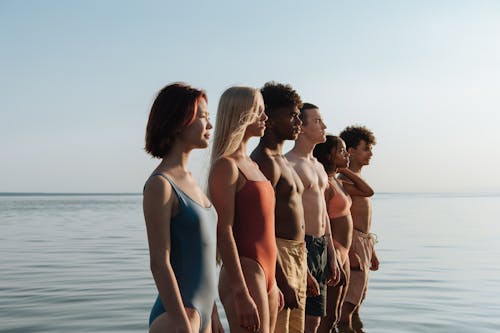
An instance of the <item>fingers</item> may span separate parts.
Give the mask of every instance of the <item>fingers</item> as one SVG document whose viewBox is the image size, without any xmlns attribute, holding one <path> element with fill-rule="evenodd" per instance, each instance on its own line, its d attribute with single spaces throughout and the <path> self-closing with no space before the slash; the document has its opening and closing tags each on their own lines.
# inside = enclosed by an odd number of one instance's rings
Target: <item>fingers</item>
<svg viewBox="0 0 500 333">
<path fill-rule="evenodd" d="M 256 308 L 254 308 L 252 312 L 243 315 L 240 319 L 240 327 L 241 327 L 251 332 L 254 332 L 260 329 L 260 319 Z"/>
</svg>

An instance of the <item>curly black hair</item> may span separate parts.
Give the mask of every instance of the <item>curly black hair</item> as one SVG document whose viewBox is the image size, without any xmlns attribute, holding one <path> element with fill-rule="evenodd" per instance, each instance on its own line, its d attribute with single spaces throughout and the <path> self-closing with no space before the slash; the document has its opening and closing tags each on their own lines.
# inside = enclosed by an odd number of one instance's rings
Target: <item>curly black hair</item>
<svg viewBox="0 0 500 333">
<path fill-rule="evenodd" d="M 329 174 L 335 171 L 335 155 L 338 148 L 339 141 L 339 137 L 331 135 L 326 135 L 326 140 L 324 143 L 320 143 L 315 146 L 313 151 L 313 155 L 323 166 L 326 172 Z M 335 147 L 335 153 L 331 152 Z"/>
<path fill-rule="evenodd" d="M 286 107 L 295 106 L 300 109 L 302 106 L 302 102 L 300 97 L 296 91 L 288 84 L 282 84 L 272 81 L 265 83 L 264 87 L 260 90 L 264 100 L 266 113 L 274 109 Z"/>
<path fill-rule="evenodd" d="M 339 135 L 344 141 L 347 149 L 352 148 L 356 148 L 359 144 L 361 140 L 364 140 L 367 144 L 374 145 L 376 144 L 376 140 L 373 132 L 364 126 L 359 125 L 347 126 Z"/>
</svg>

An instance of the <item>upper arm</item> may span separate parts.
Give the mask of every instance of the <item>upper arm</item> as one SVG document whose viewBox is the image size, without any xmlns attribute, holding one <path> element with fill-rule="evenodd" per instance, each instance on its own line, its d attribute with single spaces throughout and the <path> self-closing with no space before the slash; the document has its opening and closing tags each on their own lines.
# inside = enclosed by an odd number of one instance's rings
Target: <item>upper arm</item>
<svg viewBox="0 0 500 333">
<path fill-rule="evenodd" d="M 150 260 L 152 264 L 160 265 L 166 263 L 170 249 L 170 220 L 172 216 L 172 210 L 174 198 L 172 187 L 168 181 L 160 177 L 152 177 L 146 184 L 143 199 L 143 211 L 146 225 L 150 256 Z"/>
<path fill-rule="evenodd" d="M 342 185 L 345 190 L 348 194 L 352 196 L 371 197 L 374 193 L 372 189 L 367 185 L 367 187 L 366 191 L 362 190 L 351 181 L 347 179 L 343 178 L 344 179 L 339 179 L 342 181 Z"/>
<path fill-rule="evenodd" d="M 209 175 L 209 191 L 212 202 L 218 214 L 218 227 L 223 226 L 231 226 L 234 221 L 235 198 L 237 182 L 239 173 L 235 162 L 226 157 L 222 157 L 215 161 Z"/>
</svg>

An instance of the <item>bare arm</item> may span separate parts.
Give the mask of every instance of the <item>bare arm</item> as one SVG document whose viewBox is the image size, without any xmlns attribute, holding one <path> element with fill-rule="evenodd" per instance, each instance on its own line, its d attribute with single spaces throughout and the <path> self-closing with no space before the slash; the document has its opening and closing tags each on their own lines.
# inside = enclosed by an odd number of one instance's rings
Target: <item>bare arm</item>
<svg viewBox="0 0 500 333">
<path fill-rule="evenodd" d="M 229 158 L 222 157 L 213 164 L 209 177 L 209 190 L 212 201 L 218 213 L 217 234 L 217 243 L 224 267 L 231 282 L 230 289 L 234 296 L 236 310 L 240 326 L 244 328 L 259 326 L 259 319 L 256 305 L 251 297 L 245 281 L 237 248 L 233 233 L 235 210 L 234 204 L 239 173 L 235 162 Z"/>
<path fill-rule="evenodd" d="M 297 308 L 299 304 L 298 296 L 296 291 L 289 283 L 283 268 L 281 257 L 278 252 L 276 266 L 276 270 L 275 274 L 278 287 L 283 293 L 284 301 L 284 307 L 292 309 Z M 253 154 L 252 157 L 258 165 L 260 170 L 271 183 L 276 193 L 276 188 L 280 178 L 280 167 L 276 162 L 267 156 L 264 157 Z"/>
<path fill-rule="evenodd" d="M 330 221 L 327 214 L 325 214 L 325 220 L 326 218 L 325 225 L 326 223 L 325 231 L 325 235 L 327 239 L 327 247 L 329 262 L 330 273 L 331 275 L 328 281 L 329 285 L 337 285 L 340 281 L 341 277 L 337 259 L 337 254 L 334 247 L 331 231 Z"/>
<path fill-rule="evenodd" d="M 177 281 L 170 262 L 170 252 L 171 248 L 170 239 L 170 222 L 172 215 L 172 210 L 175 196 L 171 186 L 166 179 L 158 177 L 152 177 L 146 185 L 144 193 L 143 204 L 143 208 L 148 238 L 150 257 L 150 266 L 159 294 L 161 300 L 166 310 L 176 319 L 175 322 L 182 331 L 191 331 L 189 322 L 181 296 Z"/>
<path fill-rule="evenodd" d="M 343 186 L 347 193 L 352 196 L 356 196 L 369 197 L 373 195 L 374 193 L 373 189 L 360 177 L 349 169 L 347 168 L 342 168 L 337 171 L 344 177 L 340 178 L 343 180 Z"/>
</svg>

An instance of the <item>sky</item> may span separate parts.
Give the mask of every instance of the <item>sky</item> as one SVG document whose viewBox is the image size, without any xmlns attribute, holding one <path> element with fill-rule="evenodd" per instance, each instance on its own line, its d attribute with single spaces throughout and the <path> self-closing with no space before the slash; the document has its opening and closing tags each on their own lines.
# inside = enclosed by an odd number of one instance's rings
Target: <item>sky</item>
<svg viewBox="0 0 500 333">
<path fill-rule="evenodd" d="M 371 164 L 363 169 L 363 175 L 377 192 L 500 192 L 500 138 L 497 134 L 500 118 L 500 1 L 425 0 L 303 1 L 26 1 L 0 0 L 0 192 L 141 192 L 144 182 L 158 163 L 144 152 L 145 128 L 150 107 L 157 92 L 168 83 L 182 81 L 207 91 L 211 118 L 214 124 L 218 99 L 224 90 L 233 85 L 259 87 L 271 80 L 292 85 L 305 101 L 319 105 L 329 133 L 337 134 L 347 125 L 362 124 L 373 130 L 377 139 Z M 192 153 L 190 167 L 197 180 L 204 184 L 210 151 L 200 150 Z M 285 152 L 294 145 L 286 142 Z"/>
</svg>

